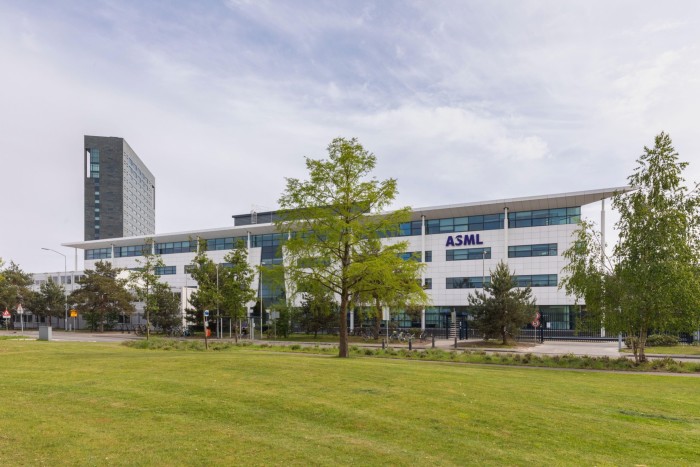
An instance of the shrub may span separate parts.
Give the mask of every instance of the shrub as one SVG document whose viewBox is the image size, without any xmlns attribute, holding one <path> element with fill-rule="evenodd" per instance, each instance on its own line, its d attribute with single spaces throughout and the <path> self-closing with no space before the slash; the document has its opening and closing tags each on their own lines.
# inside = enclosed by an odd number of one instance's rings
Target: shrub
<svg viewBox="0 0 700 467">
<path fill-rule="evenodd" d="M 651 347 L 662 346 L 677 346 L 679 343 L 679 338 L 673 335 L 653 334 L 648 337 L 647 342 L 647 346 Z"/>
<path fill-rule="evenodd" d="M 294 344 L 289 347 L 291 351 L 292 350 L 298 350 L 302 348 L 301 345 L 297 344 Z"/>
</svg>

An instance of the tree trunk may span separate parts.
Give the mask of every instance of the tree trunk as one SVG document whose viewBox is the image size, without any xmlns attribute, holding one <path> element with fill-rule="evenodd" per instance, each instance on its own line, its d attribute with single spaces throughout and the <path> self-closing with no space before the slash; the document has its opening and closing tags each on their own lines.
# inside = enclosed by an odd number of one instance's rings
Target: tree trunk
<svg viewBox="0 0 700 467">
<path fill-rule="evenodd" d="M 639 359 L 638 363 L 642 363 L 647 361 L 645 353 L 645 349 L 647 337 L 647 330 L 645 329 L 640 329 L 639 338 Z"/>
<path fill-rule="evenodd" d="M 348 298 L 348 294 L 346 290 L 343 290 L 341 294 L 341 298 L 339 318 L 339 357 L 346 358 L 349 356 L 348 347 L 348 333 L 347 318 Z"/>
<path fill-rule="evenodd" d="M 380 302 L 378 297 L 375 296 L 376 307 L 376 311 L 374 329 L 374 336 L 378 338 L 380 333 L 382 316 L 382 311 Z"/>
<path fill-rule="evenodd" d="M 505 345 L 507 344 L 507 331 L 505 326 L 503 326 L 501 331 L 502 337 L 502 344 Z"/>
</svg>

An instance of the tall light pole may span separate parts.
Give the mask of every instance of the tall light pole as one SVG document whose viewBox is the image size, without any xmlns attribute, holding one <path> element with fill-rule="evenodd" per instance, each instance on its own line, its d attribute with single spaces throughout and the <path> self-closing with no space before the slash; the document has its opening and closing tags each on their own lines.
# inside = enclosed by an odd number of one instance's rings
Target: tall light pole
<svg viewBox="0 0 700 467">
<path fill-rule="evenodd" d="M 51 251 L 60 255 L 64 258 L 64 277 L 63 281 L 65 286 L 65 279 L 67 275 L 67 259 L 66 255 L 55 250 L 48 248 L 42 247 L 41 250 Z M 64 330 L 67 331 L 68 321 L 67 322 L 68 314 L 67 290 L 64 285 L 63 289 L 64 291 L 65 320 L 64 318 Z"/>
<path fill-rule="evenodd" d="M 485 288 L 485 257 L 487 252 L 488 251 L 484 249 L 482 252 L 482 288 Z"/>
</svg>

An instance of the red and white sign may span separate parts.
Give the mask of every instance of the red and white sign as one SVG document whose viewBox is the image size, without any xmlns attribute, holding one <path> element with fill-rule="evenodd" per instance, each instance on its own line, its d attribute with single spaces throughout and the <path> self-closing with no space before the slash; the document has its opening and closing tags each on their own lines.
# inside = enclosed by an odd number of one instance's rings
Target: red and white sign
<svg viewBox="0 0 700 467">
<path fill-rule="evenodd" d="M 23 314 L 24 312 L 23 308 L 21 304 L 18 304 L 16 310 L 17 313 L 19 314 Z"/>
<path fill-rule="evenodd" d="M 9 319 L 11 316 L 10 312 L 6 309 L 5 309 L 2 315 L 2 318 L 7 319 Z"/>
<path fill-rule="evenodd" d="M 534 328 L 538 328 L 540 325 L 540 321 L 536 319 L 537 320 L 532 321 L 531 323 Z"/>
</svg>

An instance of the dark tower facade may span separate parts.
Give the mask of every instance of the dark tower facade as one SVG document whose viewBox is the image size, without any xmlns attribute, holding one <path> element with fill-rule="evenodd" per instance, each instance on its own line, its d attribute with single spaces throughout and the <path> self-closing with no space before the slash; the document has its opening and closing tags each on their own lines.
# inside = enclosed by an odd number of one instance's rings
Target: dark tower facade
<svg viewBox="0 0 700 467">
<path fill-rule="evenodd" d="M 84 140 L 84 240 L 116 238 L 155 234 L 155 178 L 138 156 L 123 138 L 92 136 L 85 135 Z"/>
</svg>

